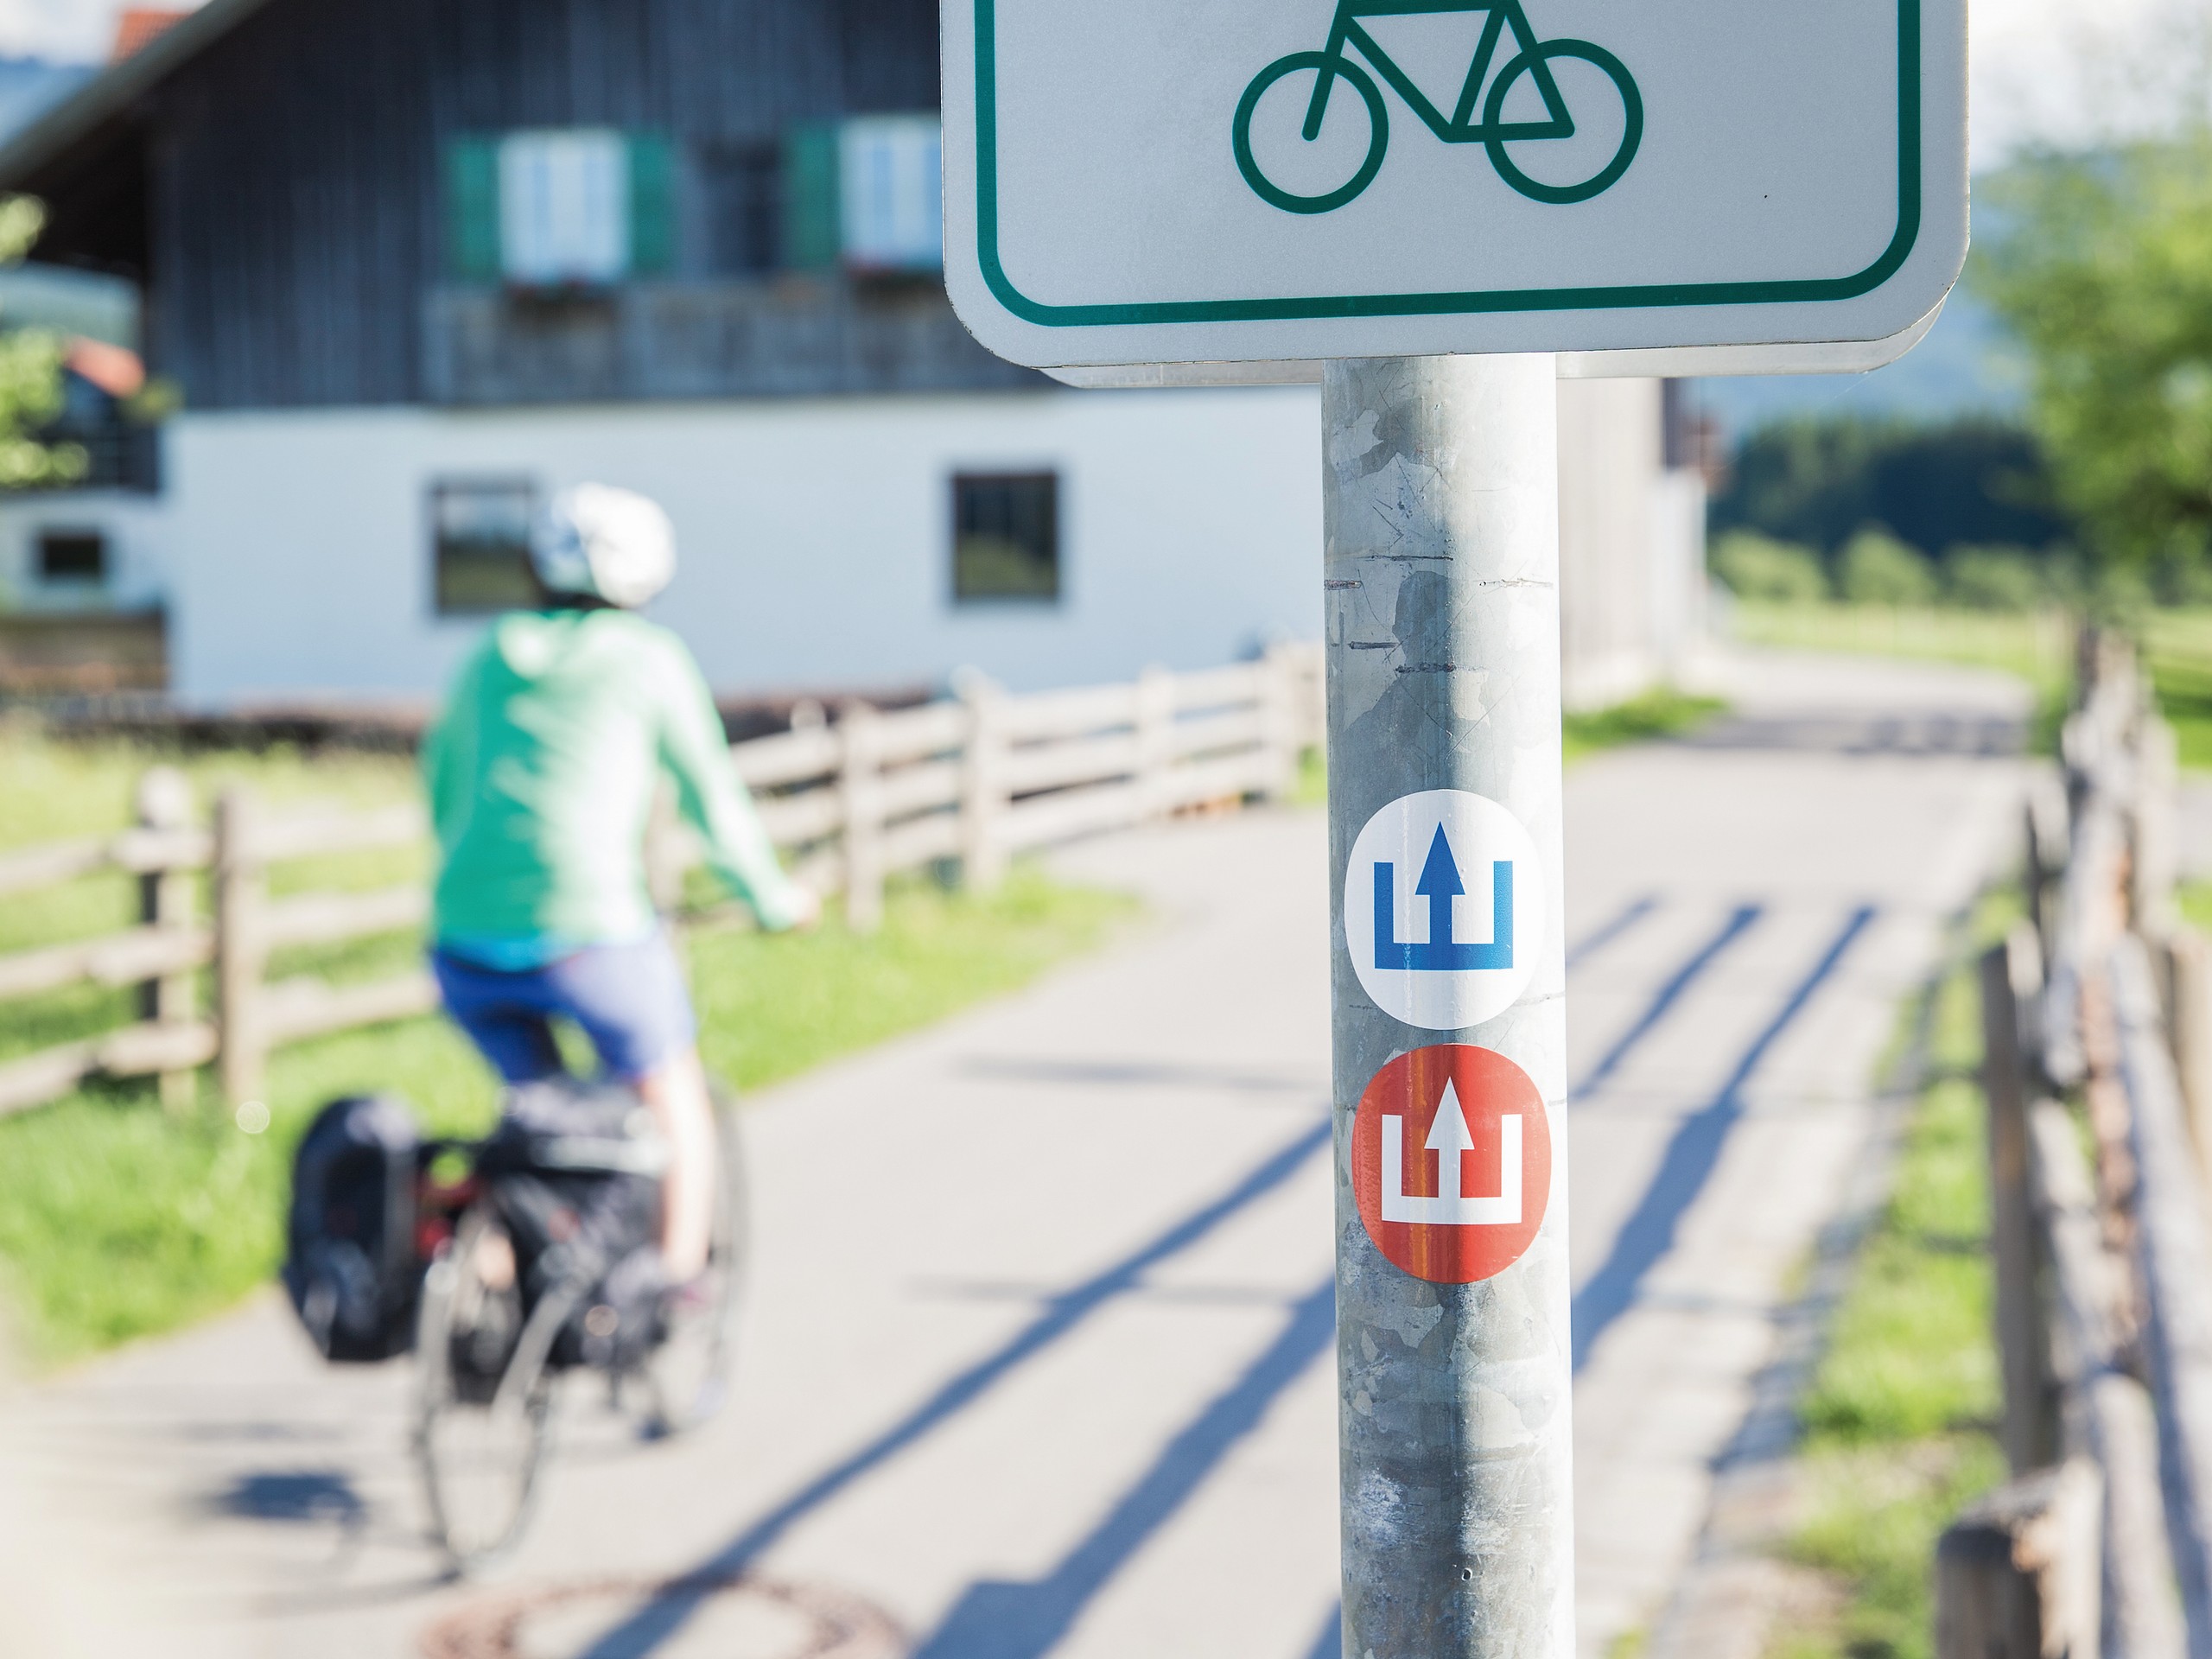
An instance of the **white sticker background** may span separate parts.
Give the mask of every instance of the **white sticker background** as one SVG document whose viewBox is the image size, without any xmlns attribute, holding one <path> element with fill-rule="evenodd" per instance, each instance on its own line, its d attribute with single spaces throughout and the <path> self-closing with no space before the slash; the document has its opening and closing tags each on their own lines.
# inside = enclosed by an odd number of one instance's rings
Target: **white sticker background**
<svg viewBox="0 0 2212 1659">
<path fill-rule="evenodd" d="M 1415 793 L 1390 803 L 1372 817 L 1354 842 L 1344 876 L 1344 919 L 1347 948 L 1361 985 L 1379 1008 L 1406 1024 L 1433 1030 L 1459 1030 L 1494 1018 L 1517 1001 L 1535 974 L 1545 934 L 1545 875 L 1533 840 L 1514 815 L 1493 800 L 1469 791 L 1440 790 Z M 1510 911 L 1510 931 L 1499 932 L 1500 908 Z M 1433 924 L 1442 920 L 1446 931 L 1439 938 Z"/>
</svg>

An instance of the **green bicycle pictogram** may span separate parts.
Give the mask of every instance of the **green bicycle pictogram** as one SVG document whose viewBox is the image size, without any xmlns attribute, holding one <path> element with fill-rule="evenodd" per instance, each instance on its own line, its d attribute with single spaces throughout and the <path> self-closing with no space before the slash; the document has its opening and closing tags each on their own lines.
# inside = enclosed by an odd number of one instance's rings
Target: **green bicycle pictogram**
<svg viewBox="0 0 2212 1659">
<path fill-rule="evenodd" d="M 1358 197 L 1380 171 L 1388 142 L 1388 110 L 1375 79 L 1351 60 L 1348 48 L 1355 47 L 1439 138 L 1446 143 L 1483 143 L 1497 173 L 1512 188 L 1540 202 L 1573 203 L 1598 195 L 1622 177 L 1636 155 L 1644 122 L 1641 96 L 1627 69 L 1613 54 L 1589 41 L 1571 39 L 1538 40 L 1520 0 L 1338 0 L 1325 48 L 1291 54 L 1266 66 L 1247 87 L 1238 105 L 1232 129 L 1236 164 L 1248 184 L 1264 200 L 1284 211 L 1311 214 L 1331 212 Z M 1357 92 L 1370 122 L 1370 139 L 1363 162 L 1343 185 L 1315 194 L 1295 194 L 1268 179 L 1254 154 L 1251 124 L 1262 97 L 1280 80 L 1307 70 L 1316 74 L 1300 136 L 1309 144 L 1320 137 L 1334 88 L 1341 80 Z M 1530 176 L 1510 155 L 1508 144 L 1571 138 L 1579 130 L 1551 67 L 1559 60 L 1578 60 L 1599 70 L 1617 92 L 1622 105 L 1621 136 L 1610 160 L 1579 182 L 1550 182 Z M 1448 115 L 1433 104 L 1358 20 L 1366 17 L 1475 12 L 1489 14 L 1456 106 Z M 1529 77 L 1543 102 L 1546 119 L 1507 121 L 1503 111 L 1510 91 L 1522 75 Z M 1518 50 L 1492 80 L 1490 70 L 1508 29 Z M 1482 98 L 1482 118 L 1473 119 L 1478 99 Z"/>
</svg>

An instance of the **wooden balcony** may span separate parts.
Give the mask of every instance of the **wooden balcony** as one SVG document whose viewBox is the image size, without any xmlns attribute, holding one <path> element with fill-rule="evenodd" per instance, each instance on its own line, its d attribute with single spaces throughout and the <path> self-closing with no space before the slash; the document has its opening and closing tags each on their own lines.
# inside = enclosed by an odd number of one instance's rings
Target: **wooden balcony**
<svg viewBox="0 0 2212 1659">
<path fill-rule="evenodd" d="M 791 276 L 763 281 L 648 281 L 592 293 L 540 295 L 479 286 L 443 285 L 425 299 L 423 387 L 429 403 L 451 406 L 967 391 L 1045 385 L 1043 377 L 994 358 L 967 334 L 938 283 L 856 283 L 840 277 Z"/>
</svg>

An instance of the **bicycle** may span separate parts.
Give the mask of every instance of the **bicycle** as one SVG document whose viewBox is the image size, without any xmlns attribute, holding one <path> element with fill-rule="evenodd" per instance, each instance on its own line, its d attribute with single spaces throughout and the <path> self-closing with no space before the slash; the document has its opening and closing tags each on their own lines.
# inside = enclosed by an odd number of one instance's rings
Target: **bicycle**
<svg viewBox="0 0 2212 1659">
<path fill-rule="evenodd" d="M 741 1300 L 745 1261 L 743 1167 L 733 1103 L 726 1090 L 715 1090 L 719 1166 L 708 1268 L 697 1281 L 672 1291 L 652 1287 L 643 1330 L 628 1331 L 609 1270 L 622 1272 L 581 1228 L 531 1261 L 518 1247 L 514 1194 L 529 1180 L 560 1182 L 602 1176 L 650 1180 L 656 1198 L 665 1149 L 639 1125 L 645 1110 L 626 1090 L 595 1091 L 632 1101 L 627 1133 L 601 1136 L 516 1136 L 503 1130 L 484 1141 L 428 1143 L 418 1158 L 418 1210 L 426 1268 L 416 1342 L 419 1369 L 413 1443 L 436 1543 L 459 1573 L 481 1567 L 515 1545 L 530 1522 L 550 1439 L 559 1376 L 585 1368 L 606 1376 L 613 1408 L 632 1414 L 647 1439 L 689 1433 L 710 1418 L 724 1399 Z"/>
<path fill-rule="evenodd" d="M 1338 0 L 1325 48 L 1287 55 L 1265 67 L 1246 87 L 1235 114 L 1231 138 L 1236 163 L 1247 183 L 1262 200 L 1284 211 L 1313 215 L 1330 212 L 1357 198 L 1379 174 L 1388 145 L 1388 111 L 1376 80 L 1352 60 L 1348 48 L 1356 48 L 1439 139 L 1447 143 L 1482 143 L 1501 179 L 1520 194 L 1543 203 L 1565 204 L 1585 200 L 1609 188 L 1627 171 L 1640 143 L 1643 123 L 1643 101 L 1632 77 L 1617 57 L 1590 41 L 1569 39 L 1539 41 L 1520 0 Z M 1264 174 L 1252 148 L 1252 124 L 1262 99 L 1276 83 L 1303 70 L 1316 74 L 1300 136 L 1309 144 L 1320 137 L 1333 91 L 1340 81 L 1351 86 L 1370 119 L 1370 137 L 1363 161 L 1345 183 L 1319 194 L 1300 194 L 1279 187 Z M 1509 153 L 1508 144 L 1570 139 L 1579 130 L 1551 68 L 1554 61 L 1576 60 L 1592 65 L 1606 77 L 1621 99 L 1622 135 L 1610 159 L 1587 177 L 1565 184 L 1532 178 Z M 1448 115 L 1437 107 L 1359 22 L 1364 17 L 1475 12 L 1489 14 L 1455 107 Z M 1514 84 L 1526 74 L 1543 101 L 1546 119 L 1507 121 L 1503 109 Z M 1503 35 L 1510 29 L 1517 52 L 1491 81 L 1489 73 Z M 1479 122 L 1472 118 L 1486 80 L 1491 85 Z"/>
</svg>

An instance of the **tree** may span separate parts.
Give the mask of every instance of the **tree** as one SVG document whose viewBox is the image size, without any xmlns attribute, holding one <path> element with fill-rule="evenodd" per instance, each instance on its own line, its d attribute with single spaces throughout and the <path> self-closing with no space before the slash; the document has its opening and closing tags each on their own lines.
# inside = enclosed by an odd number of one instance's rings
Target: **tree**
<svg viewBox="0 0 2212 1659">
<path fill-rule="evenodd" d="M 1749 434 L 1732 460 L 1728 483 L 1712 503 L 1711 524 L 1716 533 L 1739 528 L 1813 547 L 1831 560 L 1864 524 L 1878 523 L 1929 557 L 1943 558 L 1953 545 L 2001 544 L 2044 549 L 2065 539 L 2069 527 L 2050 510 L 2049 478 L 2033 436 L 2012 422 L 1972 414 L 1933 424 L 1832 413 L 1776 421 Z"/>
<path fill-rule="evenodd" d="M 2212 553 L 2212 132 L 2199 124 L 2168 137 L 2139 141 L 2090 154 L 2043 153 L 2015 164 L 1982 192 L 1999 229 L 1978 261 L 1977 283 L 2028 352 L 2032 365 L 2032 416 L 2062 499 L 2078 518 L 2090 550 L 2104 560 L 2143 569 L 2197 563 Z"/>
<path fill-rule="evenodd" d="M 1843 598 L 1853 603 L 1912 607 L 1933 604 L 1938 588 L 1929 562 L 1913 548 L 1877 524 L 1861 527 L 1844 547 L 1838 559 L 1837 585 Z"/>
</svg>

